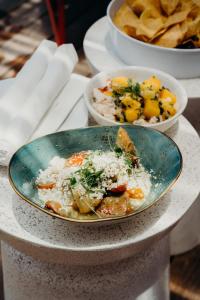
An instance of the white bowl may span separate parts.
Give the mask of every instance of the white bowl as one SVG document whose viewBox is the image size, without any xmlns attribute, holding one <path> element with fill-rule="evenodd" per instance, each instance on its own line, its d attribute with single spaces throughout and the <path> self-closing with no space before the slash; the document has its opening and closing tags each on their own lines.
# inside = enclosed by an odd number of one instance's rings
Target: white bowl
<svg viewBox="0 0 200 300">
<path fill-rule="evenodd" d="M 107 15 L 109 23 L 110 31 L 110 37 L 115 50 L 120 59 L 128 65 L 134 65 L 136 66 L 141 65 L 146 67 L 157 68 L 168 73 L 169 73 L 177 78 L 192 78 L 200 76 L 200 49 L 180 49 L 160 47 L 140 41 L 134 38 L 130 37 L 121 31 L 112 21 L 115 14 L 124 1 L 125 0 L 113 0 L 109 5 L 107 11 Z"/>
<path fill-rule="evenodd" d="M 176 95 L 177 101 L 177 113 L 172 117 L 165 121 L 153 124 L 148 124 L 143 125 L 151 128 L 156 129 L 163 132 L 170 128 L 176 122 L 178 118 L 183 112 L 187 104 L 188 99 L 186 92 L 180 83 L 173 77 L 159 70 L 142 67 L 127 67 L 115 70 L 107 72 L 103 72 L 99 73 L 92 78 L 88 83 L 85 90 L 84 94 L 84 98 L 88 109 L 90 113 L 97 123 L 101 125 L 118 125 L 122 123 L 113 121 L 103 116 L 95 110 L 92 104 L 93 93 L 93 89 L 96 88 L 102 87 L 106 85 L 106 80 L 114 77 L 121 76 L 132 78 L 137 81 L 141 82 L 153 75 L 157 76 L 161 81 L 163 86 L 168 88 Z"/>
</svg>

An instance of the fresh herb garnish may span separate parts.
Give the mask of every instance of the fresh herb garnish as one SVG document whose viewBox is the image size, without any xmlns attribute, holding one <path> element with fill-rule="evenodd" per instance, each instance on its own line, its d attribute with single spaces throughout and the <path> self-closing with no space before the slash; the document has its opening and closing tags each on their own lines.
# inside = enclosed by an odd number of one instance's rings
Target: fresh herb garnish
<svg viewBox="0 0 200 300">
<path fill-rule="evenodd" d="M 130 158 L 128 154 L 127 153 L 124 159 L 125 163 L 127 166 L 127 171 L 130 176 L 133 167 L 131 158 Z"/>
<path fill-rule="evenodd" d="M 102 172 L 103 174 L 103 170 L 97 171 L 91 168 L 92 169 L 87 168 L 84 168 L 79 171 L 80 176 L 80 180 L 85 189 L 89 192 L 92 192 L 92 189 L 98 187 L 98 186 L 101 181 L 101 177 L 100 179 Z"/>
<path fill-rule="evenodd" d="M 123 150 L 119 147 L 116 145 L 115 144 L 114 150 L 116 154 L 117 157 L 119 157 L 123 154 Z"/>
<path fill-rule="evenodd" d="M 70 185 L 73 186 L 77 183 L 77 181 L 75 177 L 70 177 Z"/>
<path fill-rule="evenodd" d="M 138 98 L 140 96 L 141 90 L 140 85 L 137 81 L 134 86 L 133 84 L 132 87 L 132 91 Z"/>
<path fill-rule="evenodd" d="M 140 84 L 137 82 L 135 83 L 134 84 L 130 78 L 128 81 L 128 87 L 122 88 L 118 89 L 120 90 L 114 91 L 113 90 L 113 95 L 115 99 L 115 100 L 118 104 L 120 101 L 120 99 L 118 99 L 126 93 L 130 93 L 134 99 L 135 97 L 137 98 L 141 96 L 141 91 Z"/>
</svg>

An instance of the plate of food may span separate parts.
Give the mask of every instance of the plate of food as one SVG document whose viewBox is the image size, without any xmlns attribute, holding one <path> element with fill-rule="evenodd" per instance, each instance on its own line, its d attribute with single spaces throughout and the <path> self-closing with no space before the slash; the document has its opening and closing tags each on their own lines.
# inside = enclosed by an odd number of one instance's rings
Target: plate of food
<svg viewBox="0 0 200 300">
<path fill-rule="evenodd" d="M 176 144 L 168 137 L 158 131 L 139 126 L 109 126 L 97 127 L 69 130 L 48 135 L 37 139 L 19 149 L 11 159 L 9 167 L 9 180 L 15 192 L 23 199 L 51 216 L 78 223 L 112 222 L 133 216 L 153 205 L 170 189 L 180 175 L 182 168 L 182 156 Z"/>
<path fill-rule="evenodd" d="M 176 79 L 165 73 L 154 69 L 150 69 L 142 67 L 127 67 L 106 72 L 102 72 L 93 77 L 87 84 L 84 96 L 88 110 L 98 124 L 102 125 L 127 124 L 141 125 L 153 128 L 161 131 L 165 131 L 171 127 L 176 122 L 178 118 L 183 112 L 187 104 L 187 96 L 185 90 Z"/>
<path fill-rule="evenodd" d="M 111 40 L 118 55 L 127 65 L 143 65 L 149 67 L 157 68 L 172 74 L 178 78 L 190 78 L 199 77 L 200 73 L 198 65 L 200 58 L 200 2 L 196 0 L 187 1 L 183 0 L 168 1 L 164 0 L 153 0 L 149 1 L 139 0 L 112 0 L 108 7 L 107 14 L 109 23 Z"/>
</svg>

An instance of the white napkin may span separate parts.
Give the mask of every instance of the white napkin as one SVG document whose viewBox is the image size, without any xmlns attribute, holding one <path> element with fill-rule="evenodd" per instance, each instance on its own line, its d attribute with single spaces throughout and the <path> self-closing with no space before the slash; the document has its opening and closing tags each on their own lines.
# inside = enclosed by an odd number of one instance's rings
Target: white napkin
<svg viewBox="0 0 200 300">
<path fill-rule="evenodd" d="M 60 129 L 71 114 L 74 109 L 78 104 L 78 102 L 82 99 L 84 90 L 87 83 L 89 79 L 80 75 L 76 74 L 72 74 L 70 81 L 68 82 L 57 97 L 48 113 L 43 119 L 36 130 L 34 132 L 30 139 L 32 140 L 41 136 L 55 132 Z M 78 122 L 78 120 L 73 120 L 72 126 Z"/>
<path fill-rule="evenodd" d="M 0 138 L 2 138 L 2 134 L 4 133 L 6 129 L 25 101 L 44 75 L 47 68 L 49 62 L 52 58 L 57 47 L 55 42 L 44 40 L 36 50 L 30 59 L 26 62 L 24 66 L 19 72 L 14 80 L 12 85 L 9 89 L 0 100 Z"/>
<path fill-rule="evenodd" d="M 0 140 L 0 164 L 7 165 L 12 155 L 16 150 L 19 147 L 25 143 L 29 138 L 32 134 L 44 115 L 46 113 L 56 97 L 70 78 L 71 73 L 78 59 L 76 52 L 73 46 L 69 44 L 67 45 L 63 45 L 58 48 L 49 64 L 45 73 L 43 77 L 30 96 L 24 104 L 17 114 L 12 120 L 10 124 L 5 132 L 4 139 Z"/>
</svg>

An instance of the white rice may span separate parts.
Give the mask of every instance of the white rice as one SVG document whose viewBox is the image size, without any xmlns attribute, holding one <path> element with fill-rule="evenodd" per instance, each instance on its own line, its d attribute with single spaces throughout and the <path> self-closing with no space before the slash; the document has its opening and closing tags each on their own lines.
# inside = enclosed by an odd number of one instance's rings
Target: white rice
<svg viewBox="0 0 200 300">
<path fill-rule="evenodd" d="M 141 188 L 144 194 L 144 198 L 142 200 L 132 199 L 131 204 L 134 209 L 138 209 L 146 200 L 151 188 L 151 182 L 150 178 L 151 176 L 141 165 L 138 169 L 134 169 L 133 173 L 130 177 L 126 171 L 127 167 L 123 157 L 117 157 L 115 152 L 100 152 L 90 152 L 90 159 L 96 171 L 100 171 L 103 170 L 103 178 L 101 184 L 101 188 L 104 189 L 110 190 L 120 185 L 126 184 L 128 189 Z M 66 213 L 70 211 L 69 205 L 72 203 L 71 194 L 68 181 L 70 176 L 76 176 L 77 182 L 75 190 L 83 197 L 86 192 L 82 185 L 78 180 L 79 178 L 76 171 L 80 169 L 80 166 L 73 167 L 66 166 L 66 159 L 58 157 L 54 157 L 50 162 L 48 168 L 44 170 L 40 170 L 36 183 L 37 184 L 56 183 L 55 187 L 51 189 L 38 189 L 38 194 L 39 198 L 44 204 L 50 200 L 59 202 L 66 211 Z M 105 193 L 97 190 L 90 195 L 98 199 L 102 199 Z M 113 182 L 110 178 L 116 176 L 117 181 Z"/>
</svg>

